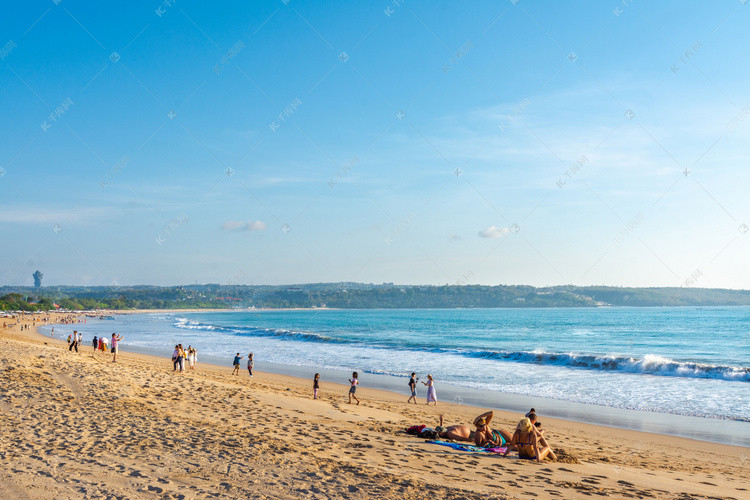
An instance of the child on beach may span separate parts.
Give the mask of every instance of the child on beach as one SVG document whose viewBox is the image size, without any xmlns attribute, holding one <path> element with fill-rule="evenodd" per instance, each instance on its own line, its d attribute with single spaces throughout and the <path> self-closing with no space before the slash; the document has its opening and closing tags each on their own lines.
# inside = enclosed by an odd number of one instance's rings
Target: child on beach
<svg viewBox="0 0 750 500">
<path fill-rule="evenodd" d="M 234 358 L 233 363 L 234 368 L 232 374 L 233 375 L 238 375 L 239 372 L 240 362 L 243 357 L 242 356 L 241 357 L 239 351 Z"/>
<path fill-rule="evenodd" d="M 357 401 L 357 405 L 360 405 L 360 400 L 356 396 L 356 391 L 358 384 L 358 373 L 353 371 L 352 378 L 353 379 L 349 379 L 350 384 L 349 395 L 349 399 L 348 403 L 351 404 L 353 397 Z"/>
<path fill-rule="evenodd" d="M 318 399 L 318 395 L 319 383 L 320 376 L 319 373 L 315 373 L 313 383 L 313 389 L 314 399 Z"/>
<path fill-rule="evenodd" d="M 408 385 L 411 391 L 411 395 L 407 401 L 407 403 L 414 401 L 412 402 L 417 405 L 416 386 L 418 379 L 416 378 L 416 374 L 412 371 L 411 376 L 411 377 L 408 383 Z"/>
<path fill-rule="evenodd" d="M 253 375 L 252 371 L 254 366 L 253 354 L 252 352 L 248 354 L 247 368 L 249 373 L 249 377 L 253 377 Z"/>
<path fill-rule="evenodd" d="M 422 383 L 428 387 L 427 401 L 426 404 L 428 405 L 433 402 L 437 404 L 436 394 L 433 377 L 429 374 L 427 375 L 428 381 Z"/>
</svg>

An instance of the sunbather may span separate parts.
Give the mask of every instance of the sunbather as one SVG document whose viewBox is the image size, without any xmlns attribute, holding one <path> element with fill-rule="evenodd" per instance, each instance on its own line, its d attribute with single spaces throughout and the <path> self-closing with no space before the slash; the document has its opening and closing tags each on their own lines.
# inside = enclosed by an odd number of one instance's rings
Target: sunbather
<svg viewBox="0 0 750 500">
<path fill-rule="evenodd" d="M 499 447 L 502 446 L 511 439 L 509 432 L 501 429 L 491 429 L 489 426 L 494 414 L 491 410 L 475 418 L 474 423 L 477 429 L 474 434 L 474 439 L 475 445 L 480 447 L 495 446 Z"/>
<path fill-rule="evenodd" d="M 469 426 L 460 424 L 443 427 L 443 416 L 442 413 L 439 417 L 439 426 L 435 429 L 438 433 L 439 438 L 461 441 L 472 442 L 474 438 L 474 431 L 471 430 Z"/>
</svg>

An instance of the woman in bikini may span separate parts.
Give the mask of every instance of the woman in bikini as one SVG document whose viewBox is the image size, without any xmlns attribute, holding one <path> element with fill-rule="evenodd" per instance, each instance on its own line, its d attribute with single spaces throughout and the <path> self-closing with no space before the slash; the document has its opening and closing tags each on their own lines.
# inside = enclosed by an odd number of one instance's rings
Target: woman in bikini
<svg viewBox="0 0 750 500">
<path fill-rule="evenodd" d="M 499 447 L 505 445 L 506 442 L 510 441 L 511 437 L 507 431 L 503 430 L 490 429 L 489 424 L 492 419 L 494 414 L 491 410 L 475 418 L 474 423 L 476 430 L 474 433 L 474 441 L 476 446 L 481 447 Z"/>
<path fill-rule="evenodd" d="M 525 459 L 534 459 L 540 462 L 547 458 L 554 461 L 558 459 L 552 450 L 538 433 L 534 431 L 533 426 L 529 418 L 523 418 L 518 424 L 516 429 L 503 456 L 507 456 L 511 450 L 516 450 L 520 458 Z"/>
</svg>

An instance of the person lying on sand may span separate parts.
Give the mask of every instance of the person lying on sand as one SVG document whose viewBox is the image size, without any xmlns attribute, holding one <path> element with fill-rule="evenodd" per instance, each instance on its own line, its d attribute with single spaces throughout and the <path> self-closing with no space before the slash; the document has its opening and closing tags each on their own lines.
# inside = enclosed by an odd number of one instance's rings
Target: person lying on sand
<svg viewBox="0 0 750 500">
<path fill-rule="evenodd" d="M 518 424 L 516 429 L 503 456 L 507 456 L 511 450 L 517 450 L 520 459 L 534 459 L 541 462 L 546 458 L 556 461 L 557 457 L 541 435 L 534 431 L 534 427 L 529 418 L 523 418 Z"/>
<path fill-rule="evenodd" d="M 475 418 L 474 423 L 477 429 L 474 434 L 474 441 L 476 446 L 483 447 L 494 446 L 498 447 L 502 446 L 511 439 L 510 433 L 501 429 L 498 430 L 492 429 L 489 426 L 494 414 L 491 410 Z"/>
<path fill-rule="evenodd" d="M 474 431 L 471 430 L 469 426 L 461 424 L 448 426 L 449 427 L 443 427 L 443 417 L 442 413 L 439 417 L 439 425 L 434 429 L 438 432 L 438 436 L 443 439 L 451 439 L 457 441 L 461 441 L 472 442 L 474 439 Z"/>
</svg>

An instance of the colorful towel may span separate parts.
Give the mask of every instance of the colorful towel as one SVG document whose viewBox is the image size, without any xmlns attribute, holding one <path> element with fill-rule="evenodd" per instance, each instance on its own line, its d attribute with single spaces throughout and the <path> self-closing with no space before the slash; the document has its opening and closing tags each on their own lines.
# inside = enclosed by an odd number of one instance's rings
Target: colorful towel
<svg viewBox="0 0 750 500">
<path fill-rule="evenodd" d="M 505 453 L 508 447 L 498 447 L 488 448 L 478 447 L 474 445 L 456 443 L 440 440 L 430 440 L 429 443 L 431 443 L 449 447 L 459 451 L 476 452 L 491 453 L 498 454 Z"/>
</svg>

